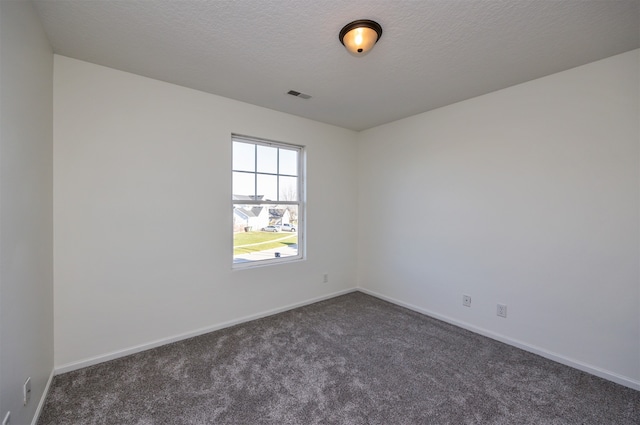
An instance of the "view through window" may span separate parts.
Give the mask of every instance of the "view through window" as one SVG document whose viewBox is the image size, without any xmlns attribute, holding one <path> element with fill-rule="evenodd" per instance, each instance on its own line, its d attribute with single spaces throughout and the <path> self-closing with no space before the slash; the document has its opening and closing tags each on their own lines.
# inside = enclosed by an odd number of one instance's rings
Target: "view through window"
<svg viewBox="0 0 640 425">
<path fill-rule="evenodd" d="M 232 193 L 233 215 L 233 259 L 234 267 L 240 267 L 258 262 L 280 262 L 302 258 L 303 218 L 303 176 L 302 147 L 239 136 L 232 136 L 233 150 L 232 174 L 233 186 Z"/>
</svg>

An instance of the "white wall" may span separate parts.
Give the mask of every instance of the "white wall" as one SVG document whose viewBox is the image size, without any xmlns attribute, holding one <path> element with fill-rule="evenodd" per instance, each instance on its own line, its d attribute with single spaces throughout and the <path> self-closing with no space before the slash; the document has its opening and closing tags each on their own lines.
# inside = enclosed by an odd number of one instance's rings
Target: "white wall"
<svg viewBox="0 0 640 425">
<path fill-rule="evenodd" d="M 0 1 L 0 259 L 0 422 L 11 410 L 11 424 L 25 424 L 31 422 L 53 368 L 53 275 L 52 228 L 52 157 L 53 53 L 30 2 L 20 1 Z M 22 386 L 28 376 L 32 381 L 32 394 L 30 403 L 23 407 Z"/>
<path fill-rule="evenodd" d="M 356 280 L 356 136 L 354 132 L 127 73 L 55 55 L 54 63 L 54 134 L 55 364 L 63 371 L 204 328 L 354 288 Z M 231 271 L 231 132 L 308 146 L 307 260 L 283 265 Z M 329 283 L 322 283 L 322 274 L 329 273 Z M 274 96 L 287 95 L 276 90 Z"/>
<path fill-rule="evenodd" d="M 639 50 L 617 56 L 359 133 L 359 286 L 437 316 L 531 349 L 547 356 L 640 389 L 639 226 Z M 496 303 L 508 303 L 508 319 L 496 317 Z M 462 307 L 462 293 L 472 295 L 472 308 Z M 390 218 L 409 216 L 415 219 L 399 224 Z"/>
<path fill-rule="evenodd" d="M 360 288 L 628 385 L 640 386 L 640 305 L 639 270 L 640 212 L 638 103 L 639 53 L 635 51 L 356 134 L 356 133 L 285 114 L 55 55 L 54 83 L 55 365 L 62 371 L 103 360 L 187 334 L 350 289 L 357 276 Z M 308 261 L 231 272 L 230 139 L 231 132 L 308 146 Z M 507 320 L 495 316 L 496 302 L 509 304 Z M 461 307 L 462 293 L 472 295 L 472 308 Z M 396 217 L 415 217 L 415 222 L 396 224 Z M 330 273 L 330 283 L 321 284 L 324 272 Z"/>
</svg>

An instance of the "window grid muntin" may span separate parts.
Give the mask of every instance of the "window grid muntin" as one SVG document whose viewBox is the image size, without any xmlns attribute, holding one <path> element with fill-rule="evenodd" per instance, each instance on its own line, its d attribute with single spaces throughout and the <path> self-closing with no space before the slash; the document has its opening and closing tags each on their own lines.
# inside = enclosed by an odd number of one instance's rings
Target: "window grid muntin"
<svg viewBox="0 0 640 425">
<path fill-rule="evenodd" d="M 258 175 L 267 175 L 289 177 L 293 177 L 297 179 L 296 189 L 298 200 L 292 202 L 296 203 L 301 202 L 302 190 L 302 180 L 300 174 L 302 169 L 303 161 L 302 155 L 303 147 L 295 145 L 289 145 L 282 143 L 254 139 L 249 137 L 233 135 L 232 142 L 235 142 L 253 145 L 254 167 L 255 171 L 237 170 L 232 167 L 232 172 L 250 174 L 254 174 L 254 192 L 251 196 L 258 197 Z M 259 145 L 278 148 L 277 155 L 277 167 L 278 173 L 272 173 L 258 172 L 258 165 L 257 146 Z M 280 149 L 297 152 L 297 164 L 298 175 L 288 174 L 283 174 L 279 173 L 280 167 Z M 277 198 L 274 202 L 287 202 L 280 199 L 280 179 L 277 177 L 277 184 L 276 188 Z M 234 203 L 243 203 L 244 201 L 234 201 Z"/>
</svg>

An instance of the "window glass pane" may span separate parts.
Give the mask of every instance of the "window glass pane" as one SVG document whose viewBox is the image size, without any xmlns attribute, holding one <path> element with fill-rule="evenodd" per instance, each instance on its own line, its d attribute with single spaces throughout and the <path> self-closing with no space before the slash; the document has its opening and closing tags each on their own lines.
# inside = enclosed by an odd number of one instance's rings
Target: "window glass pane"
<svg viewBox="0 0 640 425">
<path fill-rule="evenodd" d="M 277 148 L 258 145 L 257 148 L 257 171 L 264 173 L 270 173 L 277 174 L 278 153 L 278 149 Z"/>
<path fill-rule="evenodd" d="M 255 171 L 255 145 L 251 144 L 244 143 L 238 142 L 233 142 L 233 170 L 240 171 Z"/>
<path fill-rule="evenodd" d="M 233 196 L 244 196 L 253 198 L 255 194 L 255 174 L 251 173 L 233 172 Z M 241 200 L 245 201 L 248 199 L 243 199 Z"/>
<path fill-rule="evenodd" d="M 303 258 L 303 248 L 298 246 L 299 226 L 299 210 L 302 214 L 304 207 L 301 203 L 299 190 L 304 170 L 298 167 L 301 150 L 292 145 L 264 141 L 259 142 L 234 136 L 232 140 L 233 158 L 232 162 L 233 218 L 233 256 L 234 268 L 243 268 L 254 263 L 266 264 Z M 298 205 L 278 204 L 283 201 L 296 203 Z"/>
<path fill-rule="evenodd" d="M 284 174 L 296 176 L 298 175 L 298 152 L 296 151 L 284 149 L 280 149 L 279 155 L 280 153 L 279 166 L 280 166 L 279 173 Z"/>
<path fill-rule="evenodd" d="M 233 220 L 234 239 L 233 254 L 234 263 L 243 263 L 280 258 L 293 257 L 298 255 L 297 206 L 234 205 Z"/>
<path fill-rule="evenodd" d="M 277 201 L 277 176 L 271 175 L 257 174 L 257 195 L 259 196 L 263 195 L 263 200 Z"/>
<path fill-rule="evenodd" d="M 298 182 L 298 177 L 290 177 L 280 176 L 279 179 L 280 185 L 279 183 L 280 194 L 279 201 L 298 201 L 298 188 L 297 186 Z"/>
</svg>

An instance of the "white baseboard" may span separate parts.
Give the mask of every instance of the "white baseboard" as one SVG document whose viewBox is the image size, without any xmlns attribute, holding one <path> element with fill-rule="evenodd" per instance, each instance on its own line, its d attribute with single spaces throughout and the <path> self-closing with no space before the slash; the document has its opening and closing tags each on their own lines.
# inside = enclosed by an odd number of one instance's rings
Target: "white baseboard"
<svg viewBox="0 0 640 425">
<path fill-rule="evenodd" d="M 202 328 L 189 332 L 158 340 L 121 350 L 62 365 L 55 368 L 50 377 L 45 391 L 37 409 L 33 424 L 36 423 L 48 392 L 53 376 L 112 360 L 167 344 L 190 338 L 250 321 L 262 318 L 353 292 L 358 291 L 454 325 L 532 353 L 633 389 L 640 391 L 640 382 L 629 378 L 564 356 L 530 344 L 472 325 L 396 299 L 365 288 L 351 288 L 323 296 L 233 320 Z"/>
<path fill-rule="evenodd" d="M 387 296 L 371 290 L 359 287 L 357 290 L 383 300 L 454 325 L 487 337 L 527 351 L 568 366 L 602 378 L 636 390 L 640 390 L 640 382 L 629 378 L 564 356 L 530 344 L 484 329 L 462 321 L 457 320 L 411 304 Z"/>
<path fill-rule="evenodd" d="M 351 288 L 322 296 L 252 315 L 213 325 L 170 337 L 164 338 L 147 343 L 89 358 L 55 367 L 53 375 L 57 375 L 101 363 L 151 349 L 160 346 L 201 335 L 218 330 L 283 312 L 343 295 L 356 291 L 358 288 Z"/>
<path fill-rule="evenodd" d="M 53 378 L 55 374 L 55 370 L 52 370 L 49 377 L 41 397 L 35 412 L 31 425 L 36 425 L 38 421 L 46 400 Z"/>
</svg>

